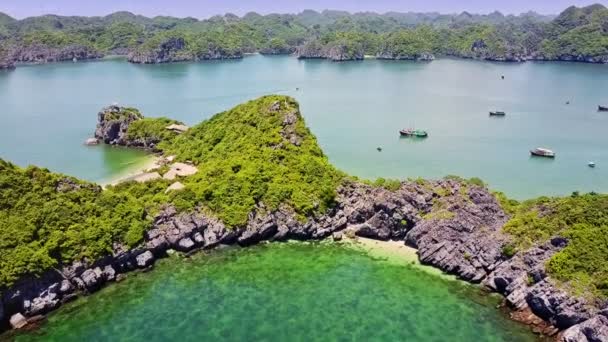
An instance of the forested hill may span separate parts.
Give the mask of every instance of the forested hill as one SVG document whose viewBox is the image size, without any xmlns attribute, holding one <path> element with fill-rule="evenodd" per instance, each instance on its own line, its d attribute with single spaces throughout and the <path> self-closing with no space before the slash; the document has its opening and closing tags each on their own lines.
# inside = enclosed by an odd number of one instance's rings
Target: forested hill
<svg viewBox="0 0 608 342">
<path fill-rule="evenodd" d="M 62 60 L 97 58 L 109 54 L 129 55 L 130 61 L 138 63 L 157 63 L 190 60 L 240 58 L 244 53 L 257 52 L 272 54 L 294 53 L 303 58 L 328 58 L 334 60 L 362 59 L 366 54 L 389 59 L 430 59 L 438 55 L 505 61 L 546 60 L 565 60 L 602 63 L 608 62 L 608 8 L 598 4 L 582 8 L 570 7 L 556 17 L 544 16 L 531 12 L 516 16 L 506 16 L 498 12 L 482 15 L 471 14 L 467 12 L 451 15 L 432 13 L 350 13 L 338 11 L 317 12 L 309 10 L 296 14 L 275 14 L 263 15 L 249 13 L 241 17 L 231 14 L 206 19 L 163 17 L 148 18 L 127 12 L 119 12 L 103 17 L 71 17 L 48 15 L 17 20 L 0 13 L 0 67 L 10 67 L 17 62 L 32 62 L 41 63 Z"/>
</svg>

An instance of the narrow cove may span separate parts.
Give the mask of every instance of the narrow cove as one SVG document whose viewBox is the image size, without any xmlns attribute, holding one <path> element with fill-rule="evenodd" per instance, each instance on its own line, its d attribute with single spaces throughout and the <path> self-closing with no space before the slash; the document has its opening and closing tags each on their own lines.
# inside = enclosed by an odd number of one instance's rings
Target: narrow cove
<svg viewBox="0 0 608 342">
<path fill-rule="evenodd" d="M 7 337 L 20 341 L 91 341 L 114 340 L 147 341 L 178 340 L 190 341 L 211 340 L 217 341 L 250 340 L 282 341 L 341 340 L 411 340 L 444 341 L 448 330 L 450 341 L 533 341 L 538 339 L 525 327 L 509 320 L 505 313 L 495 309 L 501 299 L 483 293 L 479 288 L 429 273 L 403 259 L 399 263 L 361 250 L 330 243 L 271 243 L 243 249 L 237 248 L 197 254 L 188 259 L 173 257 L 157 263 L 153 272 L 132 274 L 125 281 L 109 286 L 93 296 L 81 298 L 51 314 L 39 330 Z"/>
</svg>

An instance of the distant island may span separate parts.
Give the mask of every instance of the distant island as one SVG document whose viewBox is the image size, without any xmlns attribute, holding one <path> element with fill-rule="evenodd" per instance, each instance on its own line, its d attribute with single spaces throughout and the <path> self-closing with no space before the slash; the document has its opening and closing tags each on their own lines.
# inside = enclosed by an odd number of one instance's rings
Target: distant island
<svg viewBox="0 0 608 342">
<path fill-rule="evenodd" d="M 438 56 L 449 56 L 493 61 L 516 62 L 529 61 L 569 61 L 593 63 L 608 63 L 608 9 L 600 3 L 583 8 L 569 7 L 557 16 L 544 16 L 531 12 L 516 16 L 496 12 L 486 15 L 477 15 L 466 12 L 456 15 L 447 15 L 436 13 L 350 13 L 338 11 L 319 12 L 308 10 L 298 14 L 277 14 L 263 15 L 249 13 L 242 17 L 231 14 L 206 19 L 162 17 L 149 18 L 126 12 L 119 12 L 103 17 L 69 17 L 48 15 L 17 20 L 0 12 L 0 69 L 12 69 L 19 63 L 44 63 L 58 61 L 96 59 L 108 55 L 125 55 L 131 63 L 158 63 L 241 58 L 248 53 L 277 54 L 294 54 L 300 58 L 318 58 L 339 61 L 361 60 L 368 56 L 384 59 L 429 61 Z"/>
<path fill-rule="evenodd" d="M 106 283 L 122 280 L 128 272 L 149 269 L 159 257 L 228 245 L 249 246 L 264 241 L 342 239 L 347 236 L 400 241 L 418 249 L 420 261 L 504 295 L 514 318 L 532 325 L 537 333 L 554 336 L 562 341 L 602 341 L 608 338 L 608 242 L 608 196 L 593 193 L 554 198 L 543 197 L 520 203 L 490 191 L 480 179 L 463 179 L 452 175 L 440 180 L 361 180 L 347 175 L 332 166 L 305 124 L 297 102 L 289 97 L 272 95 L 247 102 L 190 128 L 168 118 L 146 118 L 136 109 L 112 105 L 99 112 L 94 142 L 148 149 L 159 153 L 161 162 L 142 176 L 107 188 L 33 166 L 22 168 L 0 159 L 0 328 L 22 328 L 77 296 L 97 291 Z"/>
</svg>

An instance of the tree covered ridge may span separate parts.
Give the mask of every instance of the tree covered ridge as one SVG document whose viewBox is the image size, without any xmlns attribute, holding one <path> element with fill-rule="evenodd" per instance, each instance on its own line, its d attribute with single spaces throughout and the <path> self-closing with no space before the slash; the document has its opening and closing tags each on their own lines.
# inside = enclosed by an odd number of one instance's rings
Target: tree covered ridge
<svg viewBox="0 0 608 342">
<path fill-rule="evenodd" d="M 121 11 L 105 17 L 64 17 L 51 15 L 15 20 L 9 17 L 0 17 L 0 45 L 5 45 L 4 54 L 10 54 L 15 61 L 31 60 L 50 52 L 40 50 L 79 46 L 87 48 L 86 53 L 73 53 L 66 57 L 93 57 L 98 55 L 91 52 L 130 54 L 132 62 L 148 63 L 241 57 L 243 53 L 260 51 L 264 53 L 290 53 L 313 42 L 323 56 L 339 55 L 339 60 L 358 59 L 365 55 L 408 57 L 433 54 L 496 60 L 518 61 L 527 59 L 574 60 L 593 62 L 608 62 L 608 9 L 599 4 L 581 8 L 570 7 L 553 19 L 529 13 L 518 16 L 505 16 L 499 13 L 475 15 L 464 12 L 458 15 L 399 13 L 359 13 L 353 14 L 337 11 L 305 11 L 297 15 L 285 14 L 262 15 L 250 13 L 242 17 L 229 14 L 204 20 L 164 17 L 148 18 Z M 28 53 L 28 49 L 35 49 L 37 54 Z"/>
<path fill-rule="evenodd" d="M 99 186 L 41 168 L 32 166 L 23 169 L 0 159 L 0 287 L 11 283 L 21 276 L 30 273 L 37 274 L 60 264 L 83 258 L 92 260 L 112 252 L 112 243 L 117 242 L 132 246 L 138 243 L 144 230 L 149 225 L 149 219 L 140 201 L 129 194 L 113 191 L 103 191 Z"/>
<path fill-rule="evenodd" d="M 200 171 L 195 175 L 180 180 L 186 187 L 181 191 L 165 192 L 172 181 L 162 179 L 145 183 L 129 182 L 103 190 L 97 185 L 37 167 L 21 168 L 0 159 L 0 288 L 7 286 L 22 276 L 29 274 L 39 274 L 51 268 L 82 259 L 93 261 L 112 252 L 118 244 L 133 248 L 142 241 L 144 232 L 151 227 L 153 218 L 163 206 L 170 204 L 183 211 L 202 210 L 223 220 L 228 227 L 243 227 L 252 211 L 272 210 L 285 205 L 302 218 L 322 213 L 332 205 L 337 189 L 344 175 L 331 166 L 301 117 L 297 103 L 292 98 L 281 96 L 267 96 L 238 106 L 198 125 L 179 136 L 170 135 L 157 146 L 160 150 L 177 156 L 177 160 L 194 162 Z M 145 124 L 133 126 L 137 137 L 154 135 L 167 119 L 140 119 Z"/>
</svg>

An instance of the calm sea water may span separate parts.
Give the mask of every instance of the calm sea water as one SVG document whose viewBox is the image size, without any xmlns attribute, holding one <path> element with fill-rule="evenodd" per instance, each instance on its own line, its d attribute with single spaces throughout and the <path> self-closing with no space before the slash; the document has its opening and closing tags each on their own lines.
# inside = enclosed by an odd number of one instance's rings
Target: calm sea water
<svg viewBox="0 0 608 342">
<path fill-rule="evenodd" d="M 524 327 L 509 320 L 495 307 L 499 300 L 483 294 L 474 287 L 428 274 L 412 266 L 374 259 L 364 253 L 332 245 L 274 244 L 233 251 L 225 251 L 208 255 L 198 255 L 190 261 L 165 260 L 154 272 L 132 276 L 123 282 L 107 288 L 95 295 L 70 304 L 50 315 L 48 323 L 39 330 L 30 334 L 17 336 L 18 341 L 311 341 L 519 341 L 534 341 L 535 337 Z"/>
<path fill-rule="evenodd" d="M 608 114 L 596 112 L 598 104 L 608 104 L 608 66 L 566 63 L 540 63 L 508 64 L 442 59 L 429 63 L 374 61 L 335 63 L 324 61 L 300 61 L 291 57 L 250 56 L 240 61 L 231 61 L 143 66 L 130 64 L 121 59 L 82 63 L 68 63 L 26 67 L 0 74 L 0 119 L 2 123 L 0 138 L 0 156 L 22 165 L 34 164 L 95 181 L 107 179 L 141 160 L 143 153 L 104 147 L 86 147 L 81 144 L 94 131 L 98 109 L 113 102 L 139 107 L 148 116 L 166 115 L 193 124 L 244 101 L 271 93 L 290 94 L 299 100 L 306 120 L 333 163 L 345 171 L 366 178 L 442 177 L 449 174 L 482 178 L 492 187 L 520 199 L 546 194 L 568 194 L 574 190 L 608 192 Z M 405 126 L 426 129 L 430 135 L 426 140 L 400 139 L 397 131 Z M 554 160 L 530 158 L 529 149 L 539 146 L 555 149 L 558 157 Z M 506 110 L 506 118 L 489 118 L 489 110 Z M 590 160 L 598 164 L 594 170 L 586 166 Z"/>
</svg>

